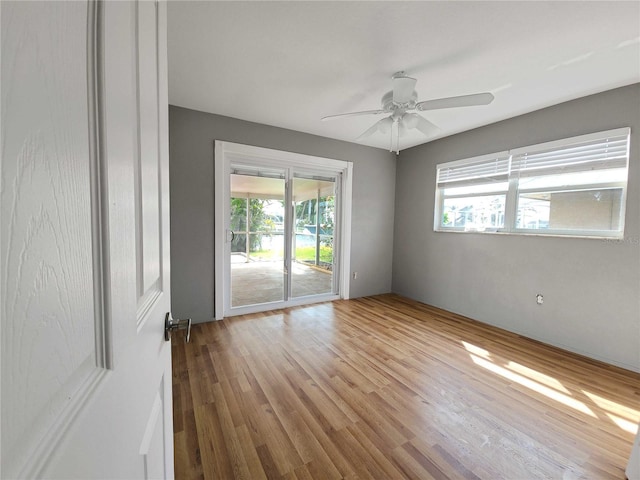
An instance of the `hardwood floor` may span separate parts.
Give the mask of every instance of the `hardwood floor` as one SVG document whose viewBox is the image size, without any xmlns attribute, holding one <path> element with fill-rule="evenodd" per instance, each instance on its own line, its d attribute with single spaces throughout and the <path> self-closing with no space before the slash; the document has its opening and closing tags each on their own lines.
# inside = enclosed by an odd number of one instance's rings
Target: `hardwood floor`
<svg viewBox="0 0 640 480">
<path fill-rule="evenodd" d="M 194 326 L 191 343 L 185 345 L 177 334 L 173 346 L 174 429 L 176 479 L 235 479 L 357 479 L 449 478 L 514 479 L 553 478 L 622 479 L 640 415 L 640 375 L 579 356 L 394 295 L 385 295 L 231 318 Z"/>
</svg>

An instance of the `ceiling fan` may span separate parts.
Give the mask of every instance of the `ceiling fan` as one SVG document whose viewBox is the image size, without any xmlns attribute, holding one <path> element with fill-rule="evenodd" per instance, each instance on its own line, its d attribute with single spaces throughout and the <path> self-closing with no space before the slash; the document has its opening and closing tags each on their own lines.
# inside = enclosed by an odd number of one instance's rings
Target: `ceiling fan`
<svg viewBox="0 0 640 480">
<path fill-rule="evenodd" d="M 414 90 L 417 80 L 408 76 L 402 71 L 392 74 L 392 90 L 384 94 L 381 101 L 382 109 L 355 112 L 326 116 L 320 120 L 324 121 L 347 117 L 365 115 L 378 115 L 389 114 L 385 118 L 381 119 L 359 136 L 357 140 L 368 137 L 377 132 L 390 135 L 390 151 L 394 151 L 393 146 L 395 129 L 395 153 L 399 153 L 400 137 L 404 136 L 408 130 L 415 129 L 427 136 L 434 134 L 439 130 L 436 125 L 415 112 L 449 108 L 483 105 L 490 104 L 494 98 L 493 94 L 488 92 L 429 100 L 416 103 L 418 93 Z"/>
</svg>

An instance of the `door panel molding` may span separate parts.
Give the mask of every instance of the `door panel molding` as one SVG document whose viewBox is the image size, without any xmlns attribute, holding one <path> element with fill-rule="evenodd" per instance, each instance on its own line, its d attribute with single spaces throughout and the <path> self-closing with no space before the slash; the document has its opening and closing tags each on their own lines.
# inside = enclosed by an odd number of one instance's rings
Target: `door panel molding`
<svg viewBox="0 0 640 480">
<path fill-rule="evenodd" d="M 135 10 L 136 32 L 136 111 L 138 120 L 137 137 L 137 156 L 135 164 L 136 232 L 138 308 L 137 313 L 137 327 L 139 331 L 163 293 L 163 282 L 162 233 L 161 175 L 160 110 L 159 59 L 156 32 L 159 19 L 157 2 L 136 2 Z"/>
<path fill-rule="evenodd" d="M 79 414 L 85 402 L 107 374 L 110 363 L 110 333 L 107 304 L 104 208 L 107 204 L 102 177 L 104 166 L 101 145 L 102 86 L 101 81 L 101 37 L 102 5 L 97 2 L 72 2 L 65 6 L 2 4 L 3 58 L 3 93 L 10 90 L 12 102 L 3 110 L 4 146 L 2 170 L 6 186 L 2 193 L 2 224 L 9 227 L 2 230 L 2 412 L 1 477 L 38 477 L 51 458 L 58 443 Z M 50 36 L 49 23 L 65 26 L 58 36 Z"/>
<path fill-rule="evenodd" d="M 164 461 L 165 456 L 165 447 L 164 442 L 166 425 L 164 412 L 166 411 L 165 406 L 165 398 L 166 393 L 165 384 L 166 380 L 163 376 L 158 390 L 154 399 L 141 442 L 139 453 L 141 457 L 143 471 L 145 479 L 153 480 L 161 478 L 167 478 L 167 466 Z"/>
</svg>

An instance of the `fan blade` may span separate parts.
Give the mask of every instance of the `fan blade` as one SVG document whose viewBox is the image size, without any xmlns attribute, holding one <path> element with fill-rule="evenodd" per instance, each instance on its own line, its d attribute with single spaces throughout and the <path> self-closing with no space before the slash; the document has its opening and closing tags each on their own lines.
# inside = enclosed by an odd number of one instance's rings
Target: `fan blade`
<svg viewBox="0 0 640 480">
<path fill-rule="evenodd" d="M 437 126 L 423 117 L 418 114 L 419 119 L 415 127 L 415 128 L 421 132 L 426 136 L 429 136 L 436 133 L 440 130 Z"/>
<path fill-rule="evenodd" d="M 417 80 L 413 78 L 409 77 L 400 76 L 392 78 L 393 92 L 393 102 L 399 104 L 403 104 L 407 103 L 411 100 Z"/>
<path fill-rule="evenodd" d="M 392 117 L 387 117 L 380 120 L 374 124 L 362 134 L 355 139 L 359 140 L 370 136 L 378 131 L 385 133 L 389 133 L 389 129 L 393 122 Z"/>
<path fill-rule="evenodd" d="M 321 118 L 322 121 L 333 120 L 338 118 L 355 116 L 368 115 L 377 115 L 389 112 L 382 110 L 371 110 L 369 111 L 365 111 L 346 113 L 326 116 Z"/>
<path fill-rule="evenodd" d="M 494 99 L 493 94 L 487 92 L 483 93 L 451 97 L 437 99 L 420 102 L 416 104 L 416 110 L 421 111 L 469 106 L 486 105 L 491 103 Z"/>
<path fill-rule="evenodd" d="M 417 129 L 426 136 L 429 136 L 439 131 L 439 129 L 436 125 L 422 117 L 422 116 L 415 113 L 408 113 L 403 116 L 402 121 L 402 125 L 407 129 Z"/>
</svg>

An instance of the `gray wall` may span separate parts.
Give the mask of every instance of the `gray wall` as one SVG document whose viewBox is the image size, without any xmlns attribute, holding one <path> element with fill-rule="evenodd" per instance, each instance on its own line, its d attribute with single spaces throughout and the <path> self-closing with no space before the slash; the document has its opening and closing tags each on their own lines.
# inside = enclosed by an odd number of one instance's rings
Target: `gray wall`
<svg viewBox="0 0 640 480">
<path fill-rule="evenodd" d="M 358 280 L 351 280 L 350 293 L 351 298 L 389 292 L 391 287 L 395 174 L 396 163 L 394 155 L 386 151 L 298 132 L 172 106 L 169 110 L 171 230 L 172 307 L 175 318 L 191 317 L 195 323 L 210 320 L 214 317 L 214 148 L 214 140 L 221 140 L 353 162 L 353 182 L 351 271 L 358 271 Z"/>
<path fill-rule="evenodd" d="M 640 83 L 551 107 L 505 121 L 452 136 L 401 152 L 397 165 L 393 278 L 393 291 L 398 293 L 517 333 L 640 372 Z M 470 233 L 437 233 L 433 231 L 436 164 L 459 159 L 582 134 L 626 126 L 631 127 L 631 152 L 626 217 L 625 240 L 620 242 L 591 239 L 560 238 Z M 536 293 L 544 294 L 544 305 L 536 305 Z"/>
</svg>

